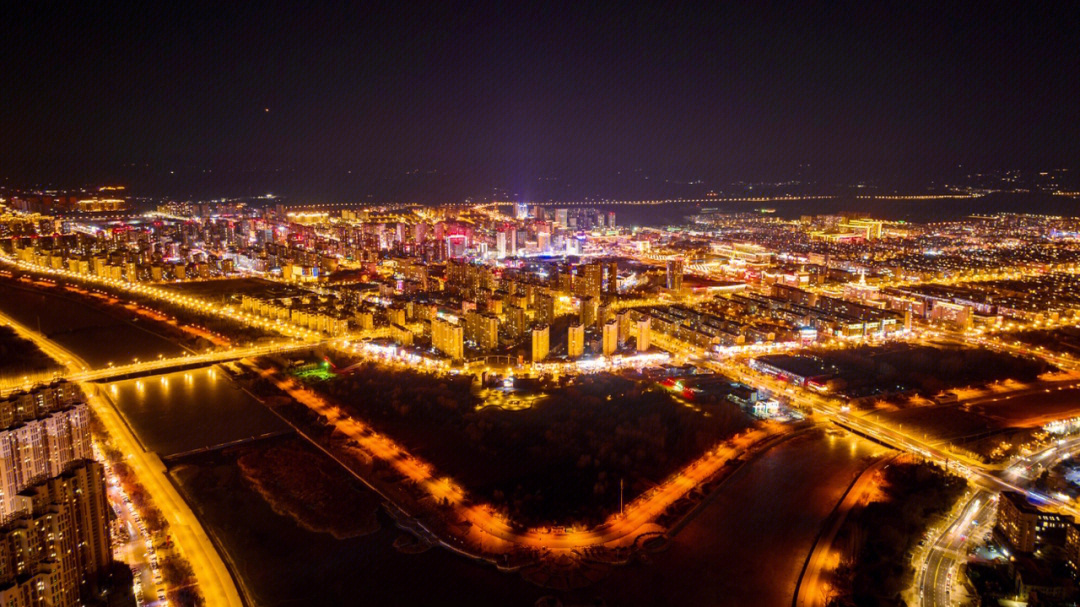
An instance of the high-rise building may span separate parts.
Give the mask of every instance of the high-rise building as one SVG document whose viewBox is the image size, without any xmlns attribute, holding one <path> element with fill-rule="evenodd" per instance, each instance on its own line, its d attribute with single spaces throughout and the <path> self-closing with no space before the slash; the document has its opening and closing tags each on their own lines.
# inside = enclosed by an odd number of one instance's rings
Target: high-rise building
<svg viewBox="0 0 1080 607">
<path fill-rule="evenodd" d="M 651 329 L 651 318 L 648 316 L 643 316 L 636 324 L 637 351 L 644 352 L 650 349 Z"/>
<path fill-rule="evenodd" d="M 24 489 L 16 498 L 16 509 L 0 528 L 0 605 L 31 605 L 74 606 L 84 604 L 79 598 L 91 599 L 99 594 L 102 577 L 107 573 L 112 561 L 108 528 L 108 509 L 102 464 L 90 460 L 81 460 L 56 477 L 45 479 Z"/>
<path fill-rule="evenodd" d="M 15 512 L 17 493 L 35 482 L 59 474 L 74 462 L 91 457 L 89 426 L 89 414 L 87 405 L 82 403 L 49 413 L 37 419 L 28 420 L 0 431 L 0 520 Z"/>
<path fill-rule="evenodd" d="M 578 358 L 582 356 L 584 352 L 584 326 L 579 323 L 571 324 L 568 330 L 568 343 L 567 350 L 569 358 Z"/>
<path fill-rule="evenodd" d="M 996 527 L 1017 552 L 1031 553 L 1042 544 L 1046 533 L 1054 529 L 1063 529 L 1068 523 L 1068 518 L 1060 514 L 1043 510 L 1028 501 L 1024 494 L 1011 491 L 1001 492 L 998 503 Z"/>
<path fill-rule="evenodd" d="M 618 267 L 616 261 L 610 261 L 604 264 L 605 271 L 604 284 L 604 292 L 610 295 L 616 295 L 618 292 Z"/>
<path fill-rule="evenodd" d="M 460 360 L 464 359 L 463 350 L 464 339 L 463 328 L 459 325 L 438 317 L 432 320 L 432 343 L 433 347 L 447 355 L 453 360 Z"/>
<path fill-rule="evenodd" d="M 681 291 L 682 287 L 683 271 L 683 263 L 682 259 L 670 259 L 667 261 L 666 276 L 666 288 L 673 291 Z"/>
<path fill-rule="evenodd" d="M 568 220 L 568 210 L 564 208 L 560 208 L 555 210 L 555 226 L 566 229 L 569 225 Z"/>
<path fill-rule="evenodd" d="M 538 323 L 549 325 L 554 321 L 555 309 L 555 300 L 550 294 L 544 293 L 537 293 L 535 296 L 535 304 L 536 311 L 535 318 Z"/>
<path fill-rule="evenodd" d="M 624 344 L 630 336 L 631 332 L 631 315 L 629 311 L 622 311 L 616 315 L 616 320 L 618 324 L 618 338 L 620 346 Z"/>
<path fill-rule="evenodd" d="M 477 348 L 483 351 L 490 351 L 498 346 L 498 318 L 494 314 L 471 311 L 466 314 L 465 321 L 464 339 L 473 342 Z"/>
<path fill-rule="evenodd" d="M 590 264 L 578 265 L 577 272 L 573 285 L 575 293 L 580 297 L 600 296 L 602 286 L 602 266 L 598 263 Z"/>
<path fill-rule="evenodd" d="M 532 362 L 542 362 L 547 356 L 549 351 L 549 326 L 545 324 L 535 327 L 532 331 L 532 338 L 531 342 L 532 348 Z"/>
<path fill-rule="evenodd" d="M 599 304 L 599 298 L 594 296 L 588 296 L 581 300 L 580 315 L 580 321 L 584 326 L 591 327 L 597 324 Z"/>
<path fill-rule="evenodd" d="M 413 340 L 414 336 L 411 330 L 401 325 L 395 324 L 390 325 L 390 335 L 392 340 L 398 345 L 404 347 L 408 347 L 413 345 Z"/>
<path fill-rule="evenodd" d="M 64 381 L 0 399 L 0 605 L 48 605 L 73 607 L 98 596 L 100 577 L 107 572 L 112 559 L 107 528 L 108 515 L 102 466 L 92 461 L 88 410 L 77 387 Z"/>
<path fill-rule="evenodd" d="M 596 323 L 598 327 L 602 326 L 615 318 L 615 311 L 612 305 L 608 304 L 598 305 L 598 308 L 596 318 Z"/>
<path fill-rule="evenodd" d="M 406 324 L 406 311 L 404 306 L 398 305 L 394 305 L 386 309 L 388 323 L 392 325 L 394 324 L 401 325 Z"/>
<path fill-rule="evenodd" d="M 507 232 L 501 230 L 496 233 L 496 245 L 497 257 L 501 259 L 505 258 L 507 253 Z"/>
<path fill-rule="evenodd" d="M 618 349 L 618 322 L 612 319 L 603 325 L 602 334 L 602 351 L 604 356 L 610 356 Z"/>
<path fill-rule="evenodd" d="M 505 310 L 505 324 L 508 335 L 513 338 L 519 338 L 524 335 L 526 328 L 526 316 L 524 308 L 514 305 L 508 305 Z"/>
<path fill-rule="evenodd" d="M 613 229 L 616 227 L 616 215 L 614 211 L 610 211 L 608 214 L 608 223 L 607 221 L 608 228 Z"/>
</svg>

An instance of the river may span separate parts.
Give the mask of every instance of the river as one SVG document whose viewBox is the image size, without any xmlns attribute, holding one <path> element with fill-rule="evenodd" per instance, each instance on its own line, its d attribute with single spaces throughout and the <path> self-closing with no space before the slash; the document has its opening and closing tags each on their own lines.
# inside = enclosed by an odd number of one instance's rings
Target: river
<svg viewBox="0 0 1080 607">
<path fill-rule="evenodd" d="M 111 362 L 117 365 L 131 363 L 134 359 L 147 360 L 156 359 L 159 355 L 170 357 L 182 354 L 185 350 L 173 342 L 154 332 L 145 320 L 136 320 L 136 314 L 117 308 L 106 312 L 86 306 L 73 295 L 68 296 L 56 288 L 45 290 L 27 286 L 0 279 L 0 309 L 30 329 L 39 330 L 49 338 L 82 358 L 93 368 L 105 367 Z"/>
<path fill-rule="evenodd" d="M 241 439 L 289 429 L 280 419 L 231 381 L 221 369 L 215 366 L 111 383 L 105 389 L 146 448 L 164 456 Z"/>
</svg>

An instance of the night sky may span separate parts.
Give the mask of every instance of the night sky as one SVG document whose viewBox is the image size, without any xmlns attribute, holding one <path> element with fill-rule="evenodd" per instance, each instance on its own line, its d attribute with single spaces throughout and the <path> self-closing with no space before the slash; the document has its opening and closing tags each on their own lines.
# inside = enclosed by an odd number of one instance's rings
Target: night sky
<svg viewBox="0 0 1080 607">
<path fill-rule="evenodd" d="M 916 181 L 970 166 L 980 169 L 1077 167 L 1080 153 L 1080 15 L 1074 4 L 1015 3 L 1009 7 L 878 6 L 860 2 L 816 8 L 765 7 L 763 2 L 703 11 L 674 5 L 656 8 L 465 4 L 403 10 L 404 3 L 316 8 L 226 2 L 163 8 L 154 3 L 122 9 L 97 3 L 26 2 L 5 9 L 0 39 L 0 174 L 12 182 L 102 180 L 133 175 L 190 175 L 291 172 L 306 192 L 332 189 L 347 176 L 400 176 L 412 170 L 441 179 L 448 196 L 482 194 L 498 186 L 523 195 L 566 183 L 601 191 L 613 176 L 632 174 L 721 185 L 734 180 L 781 179 L 807 173 L 824 180 L 899 176 Z"/>
</svg>

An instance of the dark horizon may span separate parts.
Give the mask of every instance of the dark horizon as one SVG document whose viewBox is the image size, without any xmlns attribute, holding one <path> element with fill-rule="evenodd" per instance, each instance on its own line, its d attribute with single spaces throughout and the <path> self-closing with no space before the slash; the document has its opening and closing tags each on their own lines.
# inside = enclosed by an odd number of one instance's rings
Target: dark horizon
<svg viewBox="0 0 1080 607">
<path fill-rule="evenodd" d="M 238 195 L 279 188 L 291 196 L 326 200 L 407 197 L 532 199 L 700 194 L 748 181 L 797 180 L 825 189 L 869 180 L 893 188 L 927 189 L 976 171 L 1076 169 L 1080 153 L 1079 20 L 1068 5 L 957 8 L 837 6 L 792 9 L 728 6 L 709 11 L 649 8 L 620 11 L 578 7 L 450 7 L 397 11 L 387 7 L 295 10 L 284 4 L 239 7 L 202 4 L 137 9 L 45 3 L 16 6 L 0 39 L 4 122 L 0 177 L 9 185 L 53 184 L 62 187 L 121 180 L 154 195 Z"/>
</svg>

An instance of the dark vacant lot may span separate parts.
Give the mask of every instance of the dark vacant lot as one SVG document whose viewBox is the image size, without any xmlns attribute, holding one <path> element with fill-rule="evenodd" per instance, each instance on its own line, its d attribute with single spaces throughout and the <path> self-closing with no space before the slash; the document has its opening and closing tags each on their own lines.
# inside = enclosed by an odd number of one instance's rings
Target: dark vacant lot
<svg viewBox="0 0 1080 607">
<path fill-rule="evenodd" d="M 0 326 L 0 379 L 7 378 L 16 378 L 26 375 L 32 375 L 59 370 L 59 366 L 49 357 L 39 350 L 34 343 L 21 337 L 10 326 Z"/>
<path fill-rule="evenodd" d="M 838 392 L 853 398 L 875 397 L 913 391 L 929 398 L 948 389 L 982 385 L 1005 380 L 1032 382 L 1041 374 L 1053 369 L 1050 365 L 1038 360 L 1018 357 L 980 348 L 896 344 L 887 346 L 865 347 L 819 352 L 818 356 L 839 369 Z"/>
<path fill-rule="evenodd" d="M 1013 340 L 1018 341 L 1031 347 L 1040 347 L 1051 352 L 1075 356 L 1080 354 L 1080 327 L 1058 327 L 1060 328 L 1022 331 L 1007 333 L 1002 336 L 1005 341 Z"/>
<path fill-rule="evenodd" d="M 292 295 L 306 292 L 302 290 L 257 278 L 231 278 L 229 279 L 217 279 L 166 284 L 161 285 L 162 288 L 184 295 L 215 302 L 234 299 L 238 302 L 242 294 L 257 297 L 268 297 Z"/>
<path fill-rule="evenodd" d="M 708 416 L 673 402 L 670 396 L 652 383 L 604 374 L 578 377 L 572 384 L 545 386 L 548 397 L 526 411 L 476 410 L 469 377 L 428 375 L 415 372 L 390 370 L 369 363 L 336 380 L 310 384 L 340 402 L 343 406 L 433 464 L 439 472 L 457 479 L 475 496 L 506 508 L 512 518 L 528 525 L 571 522 L 596 523 L 618 508 L 621 479 L 624 483 L 627 502 L 719 442 L 752 424 L 735 405 L 726 402 L 707 406 Z"/>
</svg>

